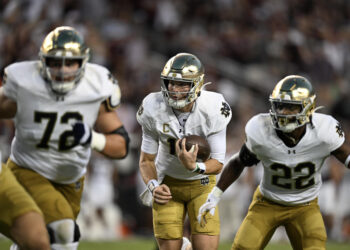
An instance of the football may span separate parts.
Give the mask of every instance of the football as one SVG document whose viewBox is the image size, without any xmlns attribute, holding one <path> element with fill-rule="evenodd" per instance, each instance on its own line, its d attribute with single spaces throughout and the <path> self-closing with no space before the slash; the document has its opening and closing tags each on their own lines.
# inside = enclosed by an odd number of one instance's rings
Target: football
<svg viewBox="0 0 350 250">
<path fill-rule="evenodd" d="M 197 156 L 197 160 L 200 161 L 204 162 L 204 161 L 208 160 L 208 159 L 210 155 L 210 147 L 206 139 L 203 137 L 196 135 L 188 135 L 181 139 L 179 143 L 180 149 L 182 144 L 182 139 L 186 138 L 186 150 L 190 150 L 193 145 L 198 144 L 199 147 Z"/>
</svg>

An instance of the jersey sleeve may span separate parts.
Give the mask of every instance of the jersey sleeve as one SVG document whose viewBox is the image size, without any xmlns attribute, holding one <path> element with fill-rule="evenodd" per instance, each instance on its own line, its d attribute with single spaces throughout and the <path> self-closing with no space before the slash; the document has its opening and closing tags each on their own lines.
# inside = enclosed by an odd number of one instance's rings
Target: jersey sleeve
<svg viewBox="0 0 350 250">
<path fill-rule="evenodd" d="M 159 138 L 156 130 L 154 124 L 153 117 L 150 111 L 152 111 L 152 107 L 150 107 L 151 103 L 150 101 L 151 97 L 147 96 L 143 101 L 138 110 L 136 116 L 138 122 L 142 127 L 142 141 L 141 150 L 146 153 L 153 154 L 157 153 L 158 148 L 158 144 Z"/>
<path fill-rule="evenodd" d="M 12 73 L 11 66 L 7 67 L 6 67 L 4 71 L 3 81 L 3 85 L 4 95 L 9 98 L 15 101 L 17 101 L 18 85 L 13 74 Z"/>
<path fill-rule="evenodd" d="M 258 130 L 259 132 L 258 125 L 258 120 L 257 116 L 252 117 L 247 123 L 245 128 L 246 140 L 245 144 L 247 148 L 251 153 L 255 154 L 254 149 L 254 148 L 258 143 L 259 139 L 259 135 Z"/>
<path fill-rule="evenodd" d="M 151 131 L 144 127 L 142 127 L 142 137 L 141 150 L 146 153 L 149 154 L 156 154 L 158 151 L 158 137 Z"/>
<path fill-rule="evenodd" d="M 322 123 L 319 129 L 318 133 L 319 135 L 326 144 L 328 146 L 330 153 L 338 148 L 344 143 L 345 139 L 345 135 L 343 130 L 339 122 L 331 116 L 326 116 L 326 118 Z"/>
<path fill-rule="evenodd" d="M 107 109 L 111 111 L 114 110 L 120 105 L 121 101 L 121 93 L 120 88 L 118 84 L 118 82 L 111 73 L 108 73 L 108 81 L 112 83 L 110 96 L 106 99 Z"/>
<path fill-rule="evenodd" d="M 226 149 L 226 143 L 221 143 L 224 141 L 226 142 L 226 128 L 224 128 L 224 129 L 217 133 L 210 135 L 207 139 L 211 150 L 210 157 L 215 159 L 222 163 L 224 163 L 225 159 Z"/>
<path fill-rule="evenodd" d="M 217 95 L 216 98 L 215 102 L 214 109 L 211 107 L 206 107 L 213 113 L 211 114 L 212 126 L 210 130 L 210 134 L 214 134 L 219 132 L 226 128 L 232 117 L 232 113 L 231 109 L 229 105 L 225 100 L 222 95 Z"/>
<path fill-rule="evenodd" d="M 101 98 L 103 98 L 102 103 L 104 103 L 108 111 L 113 111 L 120 105 L 121 101 L 121 91 L 117 80 L 108 69 L 103 66 L 95 64 L 87 63 L 85 71 L 85 76 L 88 80 L 89 84 L 101 95 Z"/>
</svg>

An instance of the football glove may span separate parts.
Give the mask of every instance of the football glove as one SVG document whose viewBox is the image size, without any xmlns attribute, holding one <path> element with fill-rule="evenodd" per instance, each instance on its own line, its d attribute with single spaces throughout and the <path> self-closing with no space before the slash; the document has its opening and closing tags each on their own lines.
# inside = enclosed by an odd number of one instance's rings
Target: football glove
<svg viewBox="0 0 350 250">
<path fill-rule="evenodd" d="M 211 214 L 213 216 L 214 216 L 216 207 L 220 200 L 223 193 L 223 191 L 219 188 L 216 185 L 211 192 L 209 194 L 206 201 L 199 209 L 197 220 L 201 227 L 203 227 L 205 226 L 207 222 L 207 218 L 208 214 Z"/>
<path fill-rule="evenodd" d="M 85 146 L 90 146 L 91 141 L 92 137 L 92 129 L 85 123 L 79 121 L 74 124 L 73 125 L 73 132 L 75 144 L 77 145 L 79 144 Z"/>
<path fill-rule="evenodd" d="M 74 141 L 76 145 L 91 146 L 91 148 L 96 150 L 100 152 L 103 151 L 104 148 L 106 144 L 106 136 L 93 130 L 85 123 L 78 121 L 80 122 L 76 122 L 73 126 L 73 129 Z"/>
</svg>

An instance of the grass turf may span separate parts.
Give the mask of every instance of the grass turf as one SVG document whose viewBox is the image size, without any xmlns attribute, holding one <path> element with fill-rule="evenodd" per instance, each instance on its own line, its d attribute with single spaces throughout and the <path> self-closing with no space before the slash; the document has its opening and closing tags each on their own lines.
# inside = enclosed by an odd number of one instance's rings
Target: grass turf
<svg viewBox="0 0 350 250">
<path fill-rule="evenodd" d="M 79 246 L 79 250 L 155 250 L 156 248 L 155 241 L 151 239 L 147 238 L 146 239 L 140 238 L 132 238 L 130 239 L 117 241 L 107 242 L 94 242 L 82 241 Z M 271 243 L 264 249 L 269 250 L 292 250 L 291 246 L 287 243 Z M 328 242 L 327 245 L 327 250 L 350 250 L 350 243 L 344 244 Z M 5 239 L 0 239 L 0 250 L 6 250 L 10 248 L 11 242 Z M 231 250 L 231 242 L 221 242 L 218 250 Z"/>
</svg>

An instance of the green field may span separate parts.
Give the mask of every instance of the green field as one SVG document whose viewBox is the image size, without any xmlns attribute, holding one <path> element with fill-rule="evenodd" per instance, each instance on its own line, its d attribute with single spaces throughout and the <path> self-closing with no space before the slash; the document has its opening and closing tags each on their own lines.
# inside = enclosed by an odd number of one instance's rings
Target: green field
<svg viewBox="0 0 350 250">
<path fill-rule="evenodd" d="M 88 242 L 84 241 L 79 244 L 79 250 L 155 250 L 155 241 L 148 239 L 142 239 L 137 238 L 133 239 L 123 240 L 111 242 Z M 350 243 L 346 244 L 329 243 L 327 246 L 327 250 L 350 250 Z M 270 244 L 264 249 L 269 250 L 292 250 L 292 248 L 287 244 Z M 11 242 L 7 240 L 1 239 L 0 242 L 0 250 L 8 250 L 11 244 Z M 221 243 L 219 249 L 220 250 L 230 250 L 231 243 Z"/>
</svg>

